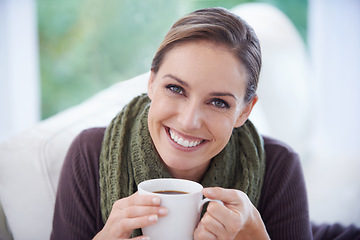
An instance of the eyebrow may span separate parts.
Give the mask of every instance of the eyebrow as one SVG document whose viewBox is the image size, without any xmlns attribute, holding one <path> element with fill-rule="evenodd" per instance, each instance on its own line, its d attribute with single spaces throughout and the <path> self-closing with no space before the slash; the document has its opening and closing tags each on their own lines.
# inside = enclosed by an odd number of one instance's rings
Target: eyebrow
<svg viewBox="0 0 360 240">
<path fill-rule="evenodd" d="M 230 93 L 222 92 L 213 92 L 211 93 L 210 94 L 210 95 L 215 96 L 220 96 L 218 97 L 224 96 L 228 96 L 232 97 L 237 100 L 237 98 L 235 97 L 236 96 Z"/>
<path fill-rule="evenodd" d="M 163 78 L 169 77 L 167 78 L 171 78 L 178 82 L 180 84 L 186 87 L 190 87 L 188 83 L 175 76 L 171 74 L 167 74 L 163 76 L 165 77 Z M 210 95 L 213 96 L 219 96 L 217 97 L 225 96 L 229 96 L 235 99 L 236 101 L 237 99 L 237 97 L 231 93 L 223 92 L 211 92 Z"/>
<path fill-rule="evenodd" d="M 178 82 L 180 84 L 184 86 L 189 87 L 189 84 L 186 82 L 175 76 L 171 74 L 167 74 L 162 78 L 167 78 L 165 77 L 171 78 Z"/>
</svg>

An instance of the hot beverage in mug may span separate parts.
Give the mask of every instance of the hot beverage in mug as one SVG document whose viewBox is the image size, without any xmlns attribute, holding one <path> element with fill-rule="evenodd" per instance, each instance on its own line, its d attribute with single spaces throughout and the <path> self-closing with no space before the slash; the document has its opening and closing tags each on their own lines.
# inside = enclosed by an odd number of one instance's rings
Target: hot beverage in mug
<svg viewBox="0 0 360 240">
<path fill-rule="evenodd" d="M 166 217 L 160 218 L 156 224 L 146 227 L 142 229 L 144 235 L 150 236 L 151 239 L 160 240 L 189 240 L 193 239 L 193 233 L 200 219 L 200 213 L 205 202 L 217 200 L 206 199 L 208 198 L 203 199 L 202 190 L 203 188 L 201 184 L 192 181 L 180 179 L 166 178 L 154 179 L 141 182 L 138 186 L 138 190 L 139 194 L 148 195 L 155 195 L 160 197 L 161 201 L 161 206 L 168 208 L 168 214 Z"/>
<path fill-rule="evenodd" d="M 160 191 L 155 191 L 152 193 L 164 194 L 168 194 L 173 195 L 176 194 L 174 195 L 179 194 L 188 194 L 190 193 L 181 191 L 169 190 L 162 190 Z"/>
</svg>

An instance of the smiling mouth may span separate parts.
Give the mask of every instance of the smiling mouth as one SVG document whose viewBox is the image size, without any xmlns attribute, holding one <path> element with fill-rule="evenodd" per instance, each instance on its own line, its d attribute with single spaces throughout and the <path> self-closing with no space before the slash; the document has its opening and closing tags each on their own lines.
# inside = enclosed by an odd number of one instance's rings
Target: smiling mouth
<svg viewBox="0 0 360 240">
<path fill-rule="evenodd" d="M 184 139 L 184 138 L 179 136 L 170 129 L 168 131 L 170 135 L 171 139 L 179 145 L 188 148 L 195 147 L 199 145 L 205 141 L 206 140 L 192 140 Z"/>
</svg>

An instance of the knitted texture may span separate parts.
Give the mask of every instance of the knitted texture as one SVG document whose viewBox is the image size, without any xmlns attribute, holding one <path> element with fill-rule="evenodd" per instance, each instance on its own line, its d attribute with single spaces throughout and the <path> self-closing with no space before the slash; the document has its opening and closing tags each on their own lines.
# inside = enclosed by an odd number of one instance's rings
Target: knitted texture
<svg viewBox="0 0 360 240">
<path fill-rule="evenodd" d="M 101 151 L 99 165 L 99 177 L 102 217 L 105 223 L 109 217 L 112 206 L 117 200 L 131 195 L 137 191 L 137 185 L 141 182 L 145 180 L 157 178 L 167 178 L 172 177 L 157 152 L 151 138 L 148 128 L 148 113 L 150 106 L 150 99 L 144 94 L 133 99 L 112 121 L 106 130 Z M 237 189 L 245 192 L 253 204 L 257 206 L 259 200 L 265 169 L 265 154 L 262 137 L 258 133 L 252 123 L 248 120 L 243 126 L 234 129 L 231 137 L 228 143 L 222 151 L 212 159 L 210 165 L 201 182 L 204 187 L 212 187 L 216 186 L 227 188 Z M 138 230 L 133 235 L 135 236 L 140 234 Z"/>
</svg>

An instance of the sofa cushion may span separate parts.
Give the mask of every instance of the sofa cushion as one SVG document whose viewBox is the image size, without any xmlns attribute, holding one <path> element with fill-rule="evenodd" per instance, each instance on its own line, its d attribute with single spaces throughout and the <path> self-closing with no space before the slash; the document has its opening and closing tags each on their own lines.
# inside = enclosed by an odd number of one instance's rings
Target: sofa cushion
<svg viewBox="0 0 360 240">
<path fill-rule="evenodd" d="M 0 145 L 0 199 L 9 225 L 15 239 L 49 239 L 57 186 L 61 167 L 68 148 L 75 136 L 84 129 L 96 126 L 106 126 L 121 108 L 136 95 L 146 92 L 149 73 L 145 73 L 128 81 L 120 82 L 102 91 L 93 97 L 79 105 L 75 106 L 40 123 L 28 130 L 8 140 Z"/>
</svg>

